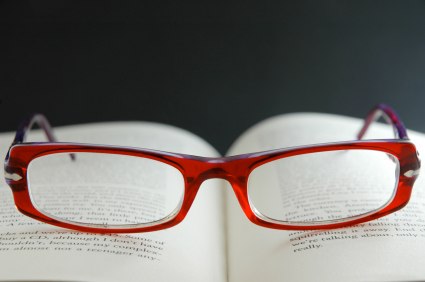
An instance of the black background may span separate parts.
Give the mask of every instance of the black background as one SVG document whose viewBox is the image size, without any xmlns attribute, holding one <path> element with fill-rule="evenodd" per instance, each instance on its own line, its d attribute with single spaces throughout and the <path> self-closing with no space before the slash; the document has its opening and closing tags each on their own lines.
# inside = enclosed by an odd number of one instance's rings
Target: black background
<svg viewBox="0 0 425 282">
<path fill-rule="evenodd" d="M 1 1 L 0 6 L 0 131 L 14 130 L 21 119 L 32 112 L 44 112 L 55 126 L 107 120 L 146 120 L 172 124 L 196 133 L 224 152 L 235 138 L 251 125 L 267 117 L 287 112 L 310 111 L 328 112 L 363 117 L 372 105 L 384 101 L 397 109 L 409 128 L 424 131 L 425 73 L 425 1 L 309 1 L 238 3 L 158 1 L 113 2 L 33 1 L 29 2 Z"/>
</svg>

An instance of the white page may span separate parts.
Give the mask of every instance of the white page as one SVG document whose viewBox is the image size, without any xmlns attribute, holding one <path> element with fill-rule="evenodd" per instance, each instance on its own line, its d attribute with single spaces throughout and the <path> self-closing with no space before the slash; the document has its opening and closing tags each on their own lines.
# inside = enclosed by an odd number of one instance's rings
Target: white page
<svg viewBox="0 0 425 282">
<path fill-rule="evenodd" d="M 416 281 L 425 279 L 425 224 L 424 220 L 425 208 L 425 178 L 421 175 L 416 182 L 411 200 L 405 208 L 393 214 L 374 221 L 353 227 L 327 231 L 298 232 L 267 229 L 253 224 L 245 217 L 232 192 L 227 192 L 228 218 L 228 243 L 229 281 L 235 282 L 246 281 Z M 355 136 L 362 126 L 362 121 L 357 119 L 323 114 L 290 114 L 273 118 L 256 125 L 241 136 L 230 149 L 229 155 L 301 145 L 339 141 L 355 140 Z M 378 124 L 371 127 L 366 138 L 393 138 L 391 128 Z M 423 155 L 425 151 L 425 139 L 422 134 L 409 133 Z"/>
<path fill-rule="evenodd" d="M 222 183 L 215 180 L 204 182 L 185 220 L 178 225 L 166 230 L 140 234 L 104 235 L 75 232 L 42 223 L 25 216 L 14 209 L 11 190 L 1 177 L 0 189 L 0 262 L 1 268 L 0 281 L 21 280 L 102 281 L 224 281 L 226 277 L 224 230 L 224 219 L 222 201 L 222 189 L 217 189 Z M 205 156 L 218 156 L 217 152 L 209 145 L 198 137 L 181 129 L 154 123 L 132 122 L 117 122 L 64 127 L 54 130 L 60 141 L 132 146 Z M 1 134 L 0 139 L 1 155 L 3 159 L 13 138 L 13 134 Z M 42 134 L 31 134 L 28 141 L 44 141 Z"/>
</svg>

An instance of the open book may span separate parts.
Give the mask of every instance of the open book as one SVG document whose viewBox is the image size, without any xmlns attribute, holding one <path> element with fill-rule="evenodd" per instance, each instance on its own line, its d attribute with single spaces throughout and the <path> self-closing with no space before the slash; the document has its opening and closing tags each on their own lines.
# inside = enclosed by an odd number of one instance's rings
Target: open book
<svg viewBox="0 0 425 282">
<path fill-rule="evenodd" d="M 425 177 L 418 177 L 411 200 L 405 208 L 386 217 L 352 227 L 332 230 L 300 232 L 268 229 L 252 224 L 244 215 L 229 184 L 223 180 L 215 179 L 204 182 L 187 216 L 182 223 L 168 229 L 148 233 L 105 235 L 76 232 L 42 223 L 25 216 L 15 210 L 11 190 L 2 179 L 0 191 L 0 281 L 232 281 L 236 282 L 263 281 L 416 281 L 425 279 Z M 353 140 L 362 125 L 361 119 L 325 114 L 307 113 L 297 113 L 274 117 L 257 124 L 240 136 L 227 153 L 231 155 L 293 146 Z M 220 156 L 216 150 L 202 139 L 184 130 L 165 125 L 145 122 L 110 122 L 54 128 L 59 141 L 123 145 L 212 157 Z M 381 124 L 374 124 L 365 138 L 390 138 L 391 127 Z M 425 135 L 409 131 L 410 138 L 425 155 Z M 0 136 L 1 152 L 3 159 L 13 137 L 13 133 L 5 133 Z M 44 140 L 36 133 L 30 135 L 33 141 Z"/>
</svg>

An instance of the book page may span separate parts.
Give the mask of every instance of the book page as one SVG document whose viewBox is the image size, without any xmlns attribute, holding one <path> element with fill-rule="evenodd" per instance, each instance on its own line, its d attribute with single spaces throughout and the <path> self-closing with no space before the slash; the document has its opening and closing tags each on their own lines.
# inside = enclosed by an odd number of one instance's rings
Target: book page
<svg viewBox="0 0 425 282">
<path fill-rule="evenodd" d="M 223 189 L 216 189 L 223 184 L 215 180 L 208 181 L 203 184 L 187 216 L 182 223 L 167 230 L 136 234 L 101 235 L 72 231 L 42 223 L 23 215 L 15 209 L 11 190 L 1 176 L 0 193 L 0 262 L 1 268 L 0 281 L 178 281 L 225 281 L 226 277 L 225 244 L 224 239 Z M 139 122 L 115 122 L 63 127 L 54 129 L 59 141 L 130 146 L 206 156 L 218 156 L 217 152 L 204 141 L 192 134 L 177 128 L 160 124 Z M 110 204 L 105 207 L 90 201 L 90 206 L 100 211 L 104 211 L 118 223 L 124 223 L 143 218 L 151 219 L 162 210 L 153 207 L 139 215 L 135 213 L 134 218 L 124 217 L 124 210 L 134 205 L 141 200 L 133 187 L 123 187 L 111 176 L 107 176 L 101 184 L 97 183 L 91 193 L 97 193 L 95 197 L 106 197 Z M 72 213 L 63 209 L 55 197 L 63 197 L 62 201 L 66 201 L 68 197 L 84 216 L 95 223 L 103 222 L 104 213 L 93 213 L 82 195 L 88 191 L 63 189 L 58 193 L 60 183 L 54 183 L 53 176 L 50 180 L 33 178 L 43 184 L 39 189 L 49 189 L 50 198 L 39 204 L 69 219 L 74 219 Z M 150 183 L 151 193 L 159 207 L 166 205 L 163 199 L 153 192 L 160 186 L 172 186 L 176 180 L 162 175 L 158 181 Z M 133 164 L 119 161 L 107 163 L 118 177 L 124 177 Z M 1 155 L 3 159 L 13 138 L 12 134 L 0 134 Z M 50 172 L 52 176 L 62 172 L 53 164 L 39 167 Z M 44 136 L 40 133 L 30 133 L 29 141 L 45 141 Z M 82 182 L 78 175 L 67 175 L 68 171 L 63 176 Z M 162 174 L 153 167 L 146 175 Z M 114 205 L 118 198 L 124 199 L 125 205 Z M 76 161 L 81 163 L 85 160 L 78 156 Z M 141 184 L 134 180 L 135 187 Z M 106 195 L 98 195 L 100 190 Z M 65 188 L 73 189 L 72 184 Z"/>
<path fill-rule="evenodd" d="M 229 281 L 382 281 L 421 281 L 425 279 L 425 202 L 425 178 L 421 175 L 415 183 L 410 203 L 401 210 L 377 220 L 347 228 L 318 231 L 296 231 L 274 230 L 258 226 L 250 222 L 245 216 L 229 186 L 227 190 Z M 231 155 L 301 145 L 354 140 L 362 125 L 362 120 L 327 114 L 290 114 L 269 119 L 255 126 L 242 135 L 234 144 L 227 155 Z M 392 128 L 382 124 L 374 124 L 368 131 L 365 139 L 393 138 Z M 421 133 L 409 132 L 411 138 L 423 156 L 425 153 L 425 138 Z M 286 178 L 291 178 L 290 171 L 304 171 L 299 166 L 285 171 L 279 171 L 281 178 L 268 179 L 264 178 L 264 184 L 282 181 Z M 298 208 L 305 206 L 311 199 L 304 199 L 304 204 L 300 204 Z M 292 216 L 299 212 L 294 205 Z M 347 185 L 350 183 L 338 183 L 338 185 Z M 321 200 L 326 201 L 326 194 Z M 313 185 L 316 179 L 311 179 Z M 296 177 L 303 177 L 301 173 Z"/>
</svg>

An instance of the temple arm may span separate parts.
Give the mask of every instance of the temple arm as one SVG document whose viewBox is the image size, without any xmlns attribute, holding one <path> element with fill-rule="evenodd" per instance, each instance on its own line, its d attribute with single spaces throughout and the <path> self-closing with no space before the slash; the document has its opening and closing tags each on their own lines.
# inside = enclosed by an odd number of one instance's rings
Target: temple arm
<svg viewBox="0 0 425 282">
<path fill-rule="evenodd" d="M 386 120 L 386 122 L 393 126 L 394 133 L 396 138 L 403 139 L 409 139 L 407 135 L 406 129 L 403 123 L 400 119 L 396 112 L 389 106 L 384 104 L 379 104 L 371 110 L 366 118 L 363 126 L 357 136 L 359 140 L 364 136 L 367 130 L 372 123 L 382 117 Z"/>
<path fill-rule="evenodd" d="M 39 126 L 42 130 L 47 138 L 49 142 L 58 142 L 56 138 L 53 133 L 52 127 L 46 117 L 41 114 L 37 113 L 32 115 L 28 118 L 23 121 L 18 128 L 14 139 L 12 143 L 12 146 L 20 143 L 24 143 L 30 131 L 35 124 Z M 75 153 L 69 153 L 71 160 L 75 160 Z"/>
<path fill-rule="evenodd" d="M 30 131 L 35 124 L 39 126 L 43 131 L 47 138 L 49 142 L 57 142 L 57 140 L 54 135 L 51 127 L 50 124 L 45 116 L 41 114 L 37 113 L 32 115 L 21 123 L 17 130 L 13 144 L 24 143 Z"/>
</svg>

